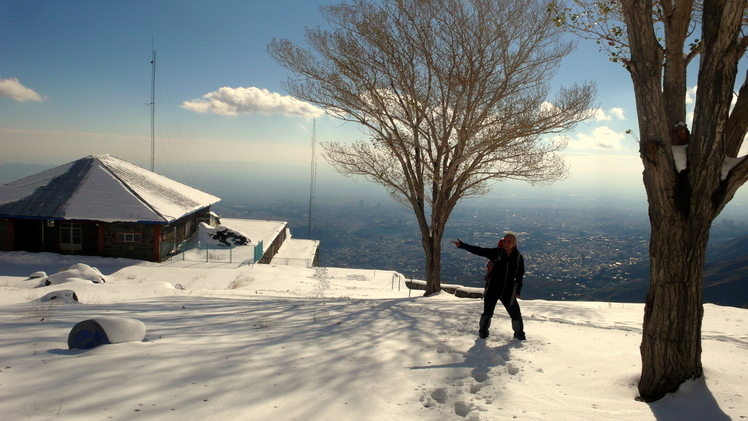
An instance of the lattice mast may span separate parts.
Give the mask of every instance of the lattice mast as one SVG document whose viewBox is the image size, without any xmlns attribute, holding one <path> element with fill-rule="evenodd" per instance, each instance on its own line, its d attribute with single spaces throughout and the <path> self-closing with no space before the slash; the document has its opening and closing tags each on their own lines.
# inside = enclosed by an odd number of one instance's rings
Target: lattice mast
<svg viewBox="0 0 748 421">
<path fill-rule="evenodd" d="M 153 49 L 152 54 L 152 72 L 151 95 L 151 101 L 149 105 L 151 106 L 151 148 L 150 167 L 150 171 L 155 172 L 155 88 L 156 66 L 156 51 L 157 50 Z"/>
<path fill-rule="evenodd" d="M 315 201 L 316 185 L 316 120 L 313 120 L 313 131 L 311 141 L 311 163 L 310 186 L 309 208 L 308 217 L 308 238 L 312 239 L 312 232 L 313 210 Z"/>
</svg>

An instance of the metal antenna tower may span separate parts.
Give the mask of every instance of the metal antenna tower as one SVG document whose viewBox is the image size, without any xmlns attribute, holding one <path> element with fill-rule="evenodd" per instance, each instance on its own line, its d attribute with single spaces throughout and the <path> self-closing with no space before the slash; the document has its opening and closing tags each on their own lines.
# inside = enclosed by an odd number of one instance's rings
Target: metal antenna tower
<svg viewBox="0 0 748 421">
<path fill-rule="evenodd" d="M 155 88 L 156 66 L 156 51 L 154 46 L 152 53 L 152 73 L 151 96 L 151 101 L 149 105 L 151 106 L 151 152 L 150 167 L 150 171 L 155 172 Z"/>
<path fill-rule="evenodd" d="M 316 120 L 313 120 L 313 132 L 311 142 L 311 165 L 310 188 L 309 209 L 308 216 L 309 214 L 308 225 L 308 239 L 312 239 L 312 219 L 314 203 L 315 199 L 316 181 L 316 153 L 315 149 L 316 143 Z"/>
</svg>

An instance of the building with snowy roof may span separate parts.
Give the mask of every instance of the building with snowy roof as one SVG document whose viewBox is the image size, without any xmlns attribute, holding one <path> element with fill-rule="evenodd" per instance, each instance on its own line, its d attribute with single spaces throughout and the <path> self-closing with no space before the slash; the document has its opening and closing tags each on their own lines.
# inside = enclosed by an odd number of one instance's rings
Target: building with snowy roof
<svg viewBox="0 0 748 421">
<path fill-rule="evenodd" d="M 217 220 L 210 207 L 218 202 L 219 198 L 109 155 L 92 155 L 70 163 L 0 186 L 0 251 L 48 252 L 133 258 L 158 262 L 168 257 L 169 250 L 165 250 L 163 244 L 178 244 L 191 236 L 201 222 L 217 225 Z"/>
</svg>

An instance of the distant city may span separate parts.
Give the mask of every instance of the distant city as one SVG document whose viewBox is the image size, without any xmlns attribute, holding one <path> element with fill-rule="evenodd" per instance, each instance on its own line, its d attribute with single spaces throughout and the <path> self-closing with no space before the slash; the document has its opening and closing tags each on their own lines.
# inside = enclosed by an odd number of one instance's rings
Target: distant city
<svg viewBox="0 0 748 421">
<path fill-rule="evenodd" d="M 486 260 L 455 248 L 451 241 L 458 238 L 468 243 L 493 248 L 506 231 L 516 232 L 527 267 L 523 295 L 524 299 L 622 301 L 642 302 L 646 295 L 649 264 L 648 244 L 650 231 L 645 199 L 633 200 L 629 197 L 592 198 L 557 190 L 539 190 L 528 195 L 528 186 L 512 190 L 503 184 L 484 198 L 462 200 L 450 217 L 442 244 L 442 283 L 482 287 Z M 293 237 L 320 240 L 320 266 L 398 271 L 407 277 L 424 279 L 425 258 L 413 212 L 386 195 L 381 187 L 365 182 L 355 184 L 325 181 L 317 191 L 322 193 L 313 206 L 310 233 L 308 173 L 281 171 L 274 176 L 261 168 L 248 172 L 246 167 L 200 168 L 193 164 L 197 176 L 183 182 L 222 198 L 213 209 L 222 217 L 287 221 Z M 748 239 L 731 244 L 727 241 L 748 235 L 748 214 L 744 210 L 746 198 L 736 199 L 712 226 L 709 249 L 713 260 L 731 258 L 711 267 L 708 253 L 705 283 L 705 299 L 712 302 L 748 307 L 748 277 L 744 276 L 748 263 Z M 0 164 L 0 184 L 44 170 L 50 166 Z M 733 251 L 726 253 L 723 244 Z"/>
<path fill-rule="evenodd" d="M 456 248 L 450 241 L 459 238 L 464 242 L 485 247 L 494 247 L 506 231 L 516 232 L 527 267 L 523 295 L 524 299 L 575 300 L 595 300 L 597 291 L 625 288 L 631 278 L 648 278 L 648 263 L 649 221 L 645 211 L 627 210 L 612 206 L 565 203 L 549 204 L 514 200 L 509 203 L 521 203 L 508 208 L 501 200 L 485 198 L 467 201 L 455 210 L 449 220 L 442 246 L 442 283 L 482 287 L 486 260 Z M 314 206 L 311 237 L 320 241 L 320 266 L 381 269 L 398 271 L 407 277 L 424 279 L 424 255 L 415 218 L 410 210 L 392 200 L 371 202 L 365 198 L 345 204 L 324 202 Z M 290 202 L 266 207 L 262 209 L 224 199 L 217 209 L 223 216 L 258 219 L 282 219 L 288 221 L 293 237 L 307 239 L 309 228 L 308 203 Z M 720 242 L 748 233 L 746 221 L 721 220 L 712 229 L 711 242 Z"/>
</svg>

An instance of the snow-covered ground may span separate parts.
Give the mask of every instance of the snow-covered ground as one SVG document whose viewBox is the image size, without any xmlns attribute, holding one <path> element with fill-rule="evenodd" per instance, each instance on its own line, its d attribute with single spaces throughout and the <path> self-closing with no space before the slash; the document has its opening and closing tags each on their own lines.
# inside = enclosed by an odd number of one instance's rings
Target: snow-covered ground
<svg viewBox="0 0 748 421">
<path fill-rule="evenodd" d="M 400 275 L 387 271 L 261 265 L 245 266 L 181 262 L 158 264 L 129 260 L 13 252 L 0 254 L 0 420 L 46 419 L 89 420 L 171 419 L 248 420 L 570 420 L 736 420 L 748 418 L 748 310 L 706 305 L 703 333 L 703 360 L 706 377 L 685 384 L 678 392 L 650 405 L 636 401 L 643 305 L 590 302 L 521 301 L 528 341 L 512 341 L 509 319 L 498 312 L 488 341 L 477 339 L 476 329 L 482 301 L 443 294 L 425 299 L 418 290 L 409 294 Z M 103 316 L 128 317 L 144 322 L 147 330 L 144 341 L 104 345 L 88 350 L 68 350 L 66 337 L 77 322 Z M 80 279 L 37 288 L 40 279 L 26 280 L 32 272 L 45 271 L 49 276 L 78 263 L 89 264 L 105 276 L 106 283 L 93 284 Z M 58 304 L 36 300 L 51 291 L 73 288 L 81 304 Z"/>
</svg>

